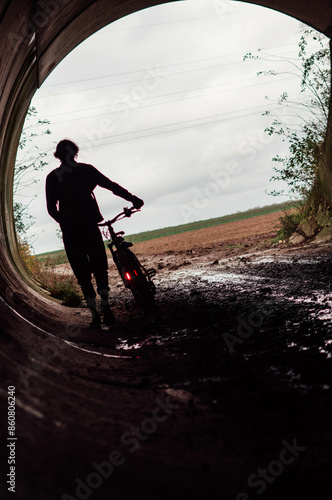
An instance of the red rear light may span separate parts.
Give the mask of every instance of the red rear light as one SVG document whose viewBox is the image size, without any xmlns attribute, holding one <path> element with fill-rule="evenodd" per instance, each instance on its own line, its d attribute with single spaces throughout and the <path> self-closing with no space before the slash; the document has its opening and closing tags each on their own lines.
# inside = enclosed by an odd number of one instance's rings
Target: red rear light
<svg viewBox="0 0 332 500">
<path fill-rule="evenodd" d="M 125 276 L 128 281 L 132 280 L 131 279 L 131 277 L 129 273 L 127 273 L 129 272 L 125 273 Z"/>
</svg>

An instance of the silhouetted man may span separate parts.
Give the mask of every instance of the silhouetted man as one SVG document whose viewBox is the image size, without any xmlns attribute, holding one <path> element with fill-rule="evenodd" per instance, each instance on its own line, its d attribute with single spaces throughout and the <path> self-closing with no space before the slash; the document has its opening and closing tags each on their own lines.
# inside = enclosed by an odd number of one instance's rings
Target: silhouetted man
<svg viewBox="0 0 332 500">
<path fill-rule="evenodd" d="M 135 208 L 143 207 L 143 201 L 109 179 L 91 165 L 76 162 L 77 155 L 79 150 L 78 146 L 70 140 L 63 140 L 58 143 L 54 156 L 61 161 L 61 165 L 48 175 L 46 181 L 46 195 L 48 212 L 60 225 L 62 232 L 64 245 L 69 262 L 81 288 L 85 299 L 92 315 L 91 327 L 100 327 L 101 319 L 96 306 L 96 293 L 91 281 L 91 272 L 96 277 L 97 291 L 101 298 L 101 313 L 103 317 L 104 324 L 109 325 L 113 324 L 115 319 L 109 305 L 107 263 L 106 251 L 98 225 L 103 219 L 93 192 L 97 185 L 109 190 L 126 200 L 132 202 Z"/>
</svg>

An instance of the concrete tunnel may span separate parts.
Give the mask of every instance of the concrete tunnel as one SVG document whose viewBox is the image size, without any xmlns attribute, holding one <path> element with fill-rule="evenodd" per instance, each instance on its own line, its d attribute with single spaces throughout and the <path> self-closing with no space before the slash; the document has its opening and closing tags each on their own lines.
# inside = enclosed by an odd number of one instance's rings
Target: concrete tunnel
<svg viewBox="0 0 332 500">
<path fill-rule="evenodd" d="M 116 415 L 109 415 L 105 401 L 106 394 L 104 387 L 97 391 L 80 361 L 71 372 L 72 380 L 64 385 L 61 381 L 61 372 L 70 370 L 70 362 L 73 356 L 81 356 L 68 339 L 69 314 L 39 289 L 30 279 L 23 268 L 18 255 L 14 230 L 12 198 L 13 173 L 17 148 L 25 117 L 31 98 L 50 73 L 67 54 L 88 37 L 106 25 L 136 11 L 166 2 L 151 0 L 2 0 L 0 6 L 0 152 L 0 248 L 1 388 L 1 440 L 1 470 L 6 470 L 6 451 L 4 443 L 6 432 L 7 386 L 17 386 L 17 422 L 19 438 L 17 491 L 16 499 L 58 499 L 66 491 L 74 492 L 73 486 L 75 477 L 85 477 L 91 470 L 87 450 L 94 447 L 96 460 L 102 459 L 103 444 L 90 440 L 89 432 L 83 436 L 81 424 L 77 422 L 81 409 L 69 407 L 71 438 L 64 432 L 59 439 L 57 432 L 62 427 L 56 416 L 61 410 L 63 394 L 70 399 L 81 394 L 82 411 L 89 414 L 88 421 L 94 435 L 94 425 L 99 426 L 93 416 L 94 411 L 112 421 L 117 431 L 108 431 L 108 450 L 116 433 L 120 431 L 121 411 Z M 323 33 L 328 37 L 332 37 L 332 2 L 328 0 L 263 0 L 252 2 L 287 14 Z M 149 394 L 133 395 L 129 380 L 137 368 L 132 359 L 111 358 L 101 360 L 101 368 L 110 362 L 114 370 L 110 376 L 118 380 L 119 385 L 113 387 L 114 398 L 122 398 L 131 417 L 151 402 Z M 31 371 L 31 347 L 43 349 L 50 340 L 57 351 L 56 362 L 50 362 L 37 374 Z M 327 186 L 332 184 L 332 106 L 330 112 L 323 163 Z M 77 458 L 76 462 L 66 453 L 66 440 L 75 438 L 74 453 Z M 114 492 L 122 481 L 126 481 L 128 471 L 121 470 L 114 481 Z M 154 472 L 155 462 L 151 456 L 146 456 L 145 466 Z M 183 471 L 181 487 L 174 481 L 174 485 L 180 490 L 188 479 L 188 471 Z M 106 496 L 101 498 L 133 498 L 123 493 L 121 497 Z M 89 399 L 93 408 L 84 406 L 83 399 Z M 142 480 L 132 471 L 139 487 Z M 156 473 L 159 483 L 167 480 Z M 48 396 L 48 387 L 52 387 L 52 398 Z M 86 469 L 80 465 L 86 457 Z M 163 458 L 158 456 L 157 462 L 164 463 Z M 168 464 L 164 464 L 165 469 L 171 474 Z M 122 394 L 127 386 L 129 393 Z M 71 469 L 70 474 L 65 472 L 67 467 Z M 20 428 L 20 418 L 25 424 Z M 155 487 L 154 480 L 152 471 L 151 480 Z"/>
</svg>

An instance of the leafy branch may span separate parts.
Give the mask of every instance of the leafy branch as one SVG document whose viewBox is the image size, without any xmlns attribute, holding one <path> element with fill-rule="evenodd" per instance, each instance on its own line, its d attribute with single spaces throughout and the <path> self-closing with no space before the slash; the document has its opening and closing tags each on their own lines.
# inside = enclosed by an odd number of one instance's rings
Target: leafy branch
<svg viewBox="0 0 332 500">
<path fill-rule="evenodd" d="M 329 45 L 325 36 L 308 27 L 303 27 L 299 43 L 299 49 L 298 58 L 283 58 L 265 53 L 259 50 L 257 55 L 249 53 L 244 56 L 244 60 L 249 59 L 257 59 L 270 62 L 286 62 L 290 67 L 290 71 L 279 72 L 273 69 L 257 72 L 258 76 L 276 76 L 282 74 L 290 74 L 299 78 L 301 98 L 291 99 L 287 91 L 283 91 L 277 100 L 265 99 L 280 106 L 280 112 L 275 116 L 269 110 L 262 114 L 273 117 L 272 123 L 264 130 L 270 135 L 277 135 L 289 143 L 289 153 L 286 157 L 275 156 L 272 160 L 275 164 L 274 169 L 276 174 L 271 177 L 270 182 L 281 181 L 286 183 L 290 194 L 303 200 L 308 198 L 312 192 L 316 180 L 323 149 L 326 132 L 329 109 L 331 80 Z M 285 189 L 277 190 L 275 189 L 268 193 L 274 196 L 285 195 Z M 314 51 L 313 46 L 318 47 Z"/>
</svg>

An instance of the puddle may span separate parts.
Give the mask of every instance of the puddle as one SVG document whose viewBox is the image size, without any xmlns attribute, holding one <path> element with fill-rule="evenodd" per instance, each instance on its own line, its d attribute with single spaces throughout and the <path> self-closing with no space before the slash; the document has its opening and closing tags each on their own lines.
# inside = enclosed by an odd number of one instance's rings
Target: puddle
<svg viewBox="0 0 332 500">
<path fill-rule="evenodd" d="M 173 348 L 177 346 L 177 342 L 181 341 L 186 338 L 192 333 L 197 332 L 197 329 L 191 330 L 190 331 L 186 328 L 181 330 L 176 330 L 168 332 L 164 335 L 155 335 L 149 336 L 140 341 L 136 338 L 130 339 L 126 339 L 118 338 L 117 340 L 116 349 L 125 351 L 136 350 L 146 347 L 153 346 L 164 347 L 168 344 L 173 346 Z M 186 357 L 187 353 L 182 348 L 181 354 Z"/>
<path fill-rule="evenodd" d="M 309 312 L 309 316 L 320 320 L 331 321 L 332 317 L 332 294 L 330 293 L 325 294 L 317 293 L 312 293 L 311 296 L 296 297 L 290 296 L 287 294 L 278 292 L 280 293 L 273 293 L 272 295 L 275 297 L 281 297 L 291 302 L 299 304 L 311 304 L 317 307 L 321 306 L 323 308 L 317 311 Z"/>
<path fill-rule="evenodd" d="M 322 354 L 326 355 L 327 359 L 328 359 L 332 358 L 332 349 L 328 350 L 327 347 L 332 345 L 332 340 L 324 340 L 324 345 L 318 348 L 319 352 Z M 289 348 L 295 348 L 299 350 L 300 351 L 307 351 L 311 348 L 307 346 L 302 346 L 297 343 L 293 342 L 287 344 L 288 349 Z M 316 346 L 312 346 L 313 349 Z"/>
<path fill-rule="evenodd" d="M 287 345 L 288 348 L 292 348 L 295 347 L 299 349 L 300 351 L 304 351 L 309 350 L 309 347 L 301 346 L 293 342 L 289 343 Z"/>
<path fill-rule="evenodd" d="M 311 259 L 294 259 L 285 257 L 273 256 L 268 256 L 264 257 L 261 257 L 251 261 L 252 264 L 267 264 L 276 262 L 282 264 L 315 264 L 322 260 L 321 258 Z"/>
<path fill-rule="evenodd" d="M 119 350 L 134 350 L 139 349 L 144 346 L 144 341 L 131 344 L 130 345 L 128 340 L 120 340 L 119 344 L 116 345 L 116 349 Z"/>
<path fill-rule="evenodd" d="M 216 272 L 212 273 L 205 270 L 199 269 L 194 269 L 192 270 L 183 270 L 173 271 L 171 275 L 166 279 L 173 281 L 180 281 L 184 284 L 189 283 L 195 280 L 211 283 L 241 283 L 261 280 L 263 278 L 259 276 L 255 276 L 244 274 L 231 273 L 223 272 Z"/>
<path fill-rule="evenodd" d="M 332 352 L 331 352 L 325 348 L 332 345 L 332 340 L 326 340 L 324 341 L 324 345 L 323 347 L 319 347 L 319 352 L 322 354 L 326 355 L 327 358 L 330 359 L 332 358 Z"/>
</svg>

